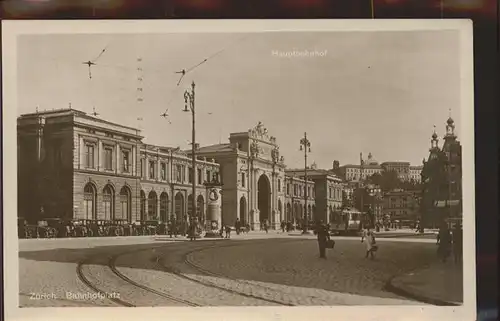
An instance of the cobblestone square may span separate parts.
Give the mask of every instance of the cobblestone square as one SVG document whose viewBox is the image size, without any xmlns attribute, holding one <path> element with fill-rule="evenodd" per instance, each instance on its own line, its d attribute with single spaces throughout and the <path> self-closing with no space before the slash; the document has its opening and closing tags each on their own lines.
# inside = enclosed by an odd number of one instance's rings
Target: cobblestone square
<svg viewBox="0 0 500 321">
<path fill-rule="evenodd" d="M 391 279 L 425 267 L 436 262 L 436 246 L 433 240 L 417 239 L 380 239 L 380 248 L 374 260 L 364 258 L 364 248 L 358 238 L 337 238 L 335 250 L 329 250 L 326 259 L 319 259 L 318 245 L 314 237 L 295 237 L 277 234 L 270 235 L 262 234 L 215 240 L 204 239 L 191 242 L 185 239 L 171 240 L 167 238 L 145 238 L 141 240 L 126 238 L 110 239 L 90 244 L 86 239 L 56 240 L 35 243 L 31 240 L 22 241 L 20 255 L 20 303 L 21 307 L 40 306 L 247 306 L 273 305 L 295 306 L 334 305 L 411 305 L 428 304 L 390 290 L 387 286 Z"/>
</svg>

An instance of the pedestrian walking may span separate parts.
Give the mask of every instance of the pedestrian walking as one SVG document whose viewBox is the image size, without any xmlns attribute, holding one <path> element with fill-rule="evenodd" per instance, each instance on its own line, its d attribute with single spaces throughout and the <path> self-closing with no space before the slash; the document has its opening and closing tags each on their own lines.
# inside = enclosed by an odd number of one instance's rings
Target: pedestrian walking
<svg viewBox="0 0 500 321">
<path fill-rule="evenodd" d="M 230 239 L 231 229 L 231 227 L 227 225 L 225 227 L 225 238 Z"/>
<path fill-rule="evenodd" d="M 453 242 L 453 249 L 454 259 L 455 263 L 461 263 L 462 261 L 463 245 L 463 233 L 461 224 L 456 223 L 454 228 L 452 236 Z"/>
<path fill-rule="evenodd" d="M 268 231 L 268 224 L 267 220 L 264 220 L 263 227 L 267 235 Z"/>
<path fill-rule="evenodd" d="M 451 245 L 452 239 L 450 231 L 446 222 L 443 222 L 440 228 L 438 236 L 439 237 L 438 252 L 438 257 L 443 261 L 441 262 L 446 263 L 451 251 Z"/>
<path fill-rule="evenodd" d="M 315 232 L 316 232 L 318 242 L 319 250 L 319 257 L 323 259 L 326 259 L 326 252 L 327 244 L 330 240 L 330 236 L 328 232 L 327 228 L 323 223 L 321 220 L 316 226 Z"/>
<path fill-rule="evenodd" d="M 285 231 L 286 224 L 285 221 L 281 221 L 281 225 L 280 226 L 283 234 Z"/>
<path fill-rule="evenodd" d="M 192 221 L 189 224 L 188 231 L 188 235 L 190 239 L 190 241 L 194 241 L 196 238 L 196 222 Z"/>
<path fill-rule="evenodd" d="M 175 234 L 176 237 L 175 229 L 176 231 L 176 224 L 175 217 L 173 215 L 170 217 L 169 228 L 169 235 L 171 239 Z"/>
<path fill-rule="evenodd" d="M 366 258 L 370 257 L 373 261 L 374 257 L 374 254 L 378 247 L 376 244 L 375 236 L 373 231 L 371 229 L 369 225 L 362 233 L 361 243 L 365 243 L 366 249 L 366 253 L 365 258 Z"/>
<path fill-rule="evenodd" d="M 235 226 L 236 234 L 239 235 L 241 231 L 241 220 L 240 222 L 239 218 L 237 218 L 235 224 Z"/>
</svg>

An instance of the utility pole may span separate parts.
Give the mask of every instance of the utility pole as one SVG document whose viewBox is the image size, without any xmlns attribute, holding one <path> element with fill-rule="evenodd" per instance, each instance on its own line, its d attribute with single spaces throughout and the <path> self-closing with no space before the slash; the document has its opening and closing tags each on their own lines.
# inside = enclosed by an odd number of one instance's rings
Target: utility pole
<svg viewBox="0 0 500 321">
<path fill-rule="evenodd" d="M 310 142 L 307 138 L 307 133 L 305 132 L 303 137 L 300 141 L 300 151 L 304 150 L 304 182 L 305 186 L 304 191 L 304 200 L 305 204 L 304 219 L 303 230 L 302 234 L 309 234 L 308 229 L 308 209 L 307 205 L 308 197 L 307 173 L 307 153 L 312 151 L 311 150 L 310 148 L 311 144 Z"/>
<path fill-rule="evenodd" d="M 365 217 L 363 216 L 364 210 L 364 192 L 365 192 L 363 184 L 363 170 L 364 164 L 362 156 L 362 153 L 360 153 L 360 178 L 359 182 L 360 198 L 360 206 L 361 218 L 360 222 L 361 224 L 362 220 L 366 221 L 366 219 L 362 219 Z"/>
<path fill-rule="evenodd" d="M 191 213 L 188 218 L 190 222 L 195 215 L 196 211 L 196 156 L 195 123 L 195 84 L 193 80 L 191 87 L 191 93 L 187 89 L 184 94 L 185 104 L 184 112 L 188 112 L 191 111 L 192 119 L 192 178 L 192 209 Z M 187 107 L 189 103 L 189 108 Z"/>
</svg>

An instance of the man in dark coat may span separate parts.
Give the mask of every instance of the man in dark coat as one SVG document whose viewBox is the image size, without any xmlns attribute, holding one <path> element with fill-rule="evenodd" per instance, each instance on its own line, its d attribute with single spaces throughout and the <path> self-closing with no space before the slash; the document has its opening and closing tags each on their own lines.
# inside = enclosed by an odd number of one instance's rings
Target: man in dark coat
<svg viewBox="0 0 500 321">
<path fill-rule="evenodd" d="M 446 262 L 449 256 L 451 251 L 452 239 L 449 228 L 445 222 L 443 222 L 440 228 L 438 237 L 439 237 L 438 251 L 438 255 L 440 259 L 444 262 Z"/>
<path fill-rule="evenodd" d="M 177 236 L 176 228 L 177 223 L 174 215 L 171 215 L 169 225 L 169 234 L 171 239 L 173 235 L 176 236 Z"/>
<path fill-rule="evenodd" d="M 237 218 L 235 224 L 235 226 L 236 234 L 239 235 L 241 230 L 241 222 L 239 218 Z"/>
<path fill-rule="evenodd" d="M 326 226 L 324 225 L 322 221 L 317 224 L 316 231 L 319 248 L 320 256 L 320 258 L 326 259 L 326 247 L 327 243 L 330 239 L 330 236 Z"/>
<path fill-rule="evenodd" d="M 188 235 L 190 239 L 190 241 L 196 240 L 196 222 L 193 220 L 192 219 L 189 223 L 188 231 Z"/>
</svg>

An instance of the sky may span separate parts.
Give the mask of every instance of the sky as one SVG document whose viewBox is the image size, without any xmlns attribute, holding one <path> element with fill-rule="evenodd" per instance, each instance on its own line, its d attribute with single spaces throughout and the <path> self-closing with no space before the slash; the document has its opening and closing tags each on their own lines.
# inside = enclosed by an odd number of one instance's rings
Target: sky
<svg viewBox="0 0 500 321">
<path fill-rule="evenodd" d="M 40 111 L 70 107 L 89 113 L 95 108 L 101 119 L 141 129 L 146 143 L 189 149 L 191 134 L 191 115 L 184 112 L 184 91 L 189 88 L 193 80 L 196 84 L 197 140 L 202 146 L 227 142 L 230 132 L 246 132 L 261 120 L 271 136 L 275 136 L 289 168 L 303 167 L 303 153 L 299 151 L 299 142 L 306 131 L 311 144 L 310 162 L 314 161 L 319 168 L 331 168 L 333 160 L 339 160 L 340 164 L 359 164 L 359 152 L 366 156 L 370 151 L 377 161 L 407 161 L 419 166 L 427 156 L 434 124 L 439 137 L 443 137 L 450 112 L 457 125 L 456 132 L 460 140 L 460 63 L 458 31 L 430 31 L 298 32 L 174 34 L 22 35 L 18 42 L 18 115 L 35 112 L 37 105 Z M 186 74 L 179 86 L 177 71 L 197 65 L 205 59 L 209 59 Z M 315 52 L 314 56 L 284 56 L 293 50 Z M 89 67 L 82 62 L 95 59 L 105 47 L 105 52 L 96 60 L 89 79 Z M 168 108 L 168 120 L 159 116 Z"/>
</svg>

